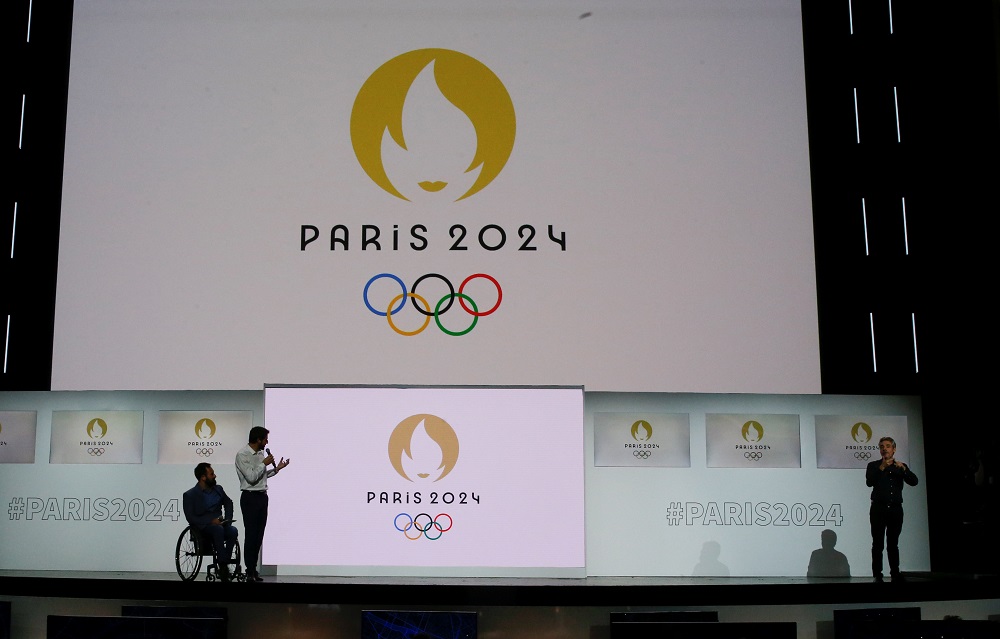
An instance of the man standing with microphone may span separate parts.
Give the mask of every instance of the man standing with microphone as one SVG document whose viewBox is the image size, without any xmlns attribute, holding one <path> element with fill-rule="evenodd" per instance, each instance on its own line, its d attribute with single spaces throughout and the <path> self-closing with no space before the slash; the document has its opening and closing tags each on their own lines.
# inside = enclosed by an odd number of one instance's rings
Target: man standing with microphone
<svg viewBox="0 0 1000 639">
<path fill-rule="evenodd" d="M 247 571 L 247 582 L 251 583 L 264 581 L 257 569 L 258 560 L 266 526 L 268 509 L 267 480 L 289 464 L 290 460 L 281 459 L 276 465 L 273 456 L 267 448 L 269 430 L 257 425 L 249 431 L 248 444 L 237 453 L 235 463 L 240 482 L 241 495 L 240 502 L 245 527 L 244 560 Z"/>
<path fill-rule="evenodd" d="M 898 541 L 903 524 L 902 492 L 904 483 L 914 487 L 919 480 L 907 465 L 895 459 L 896 445 L 892 437 L 882 437 L 879 441 L 879 448 L 881 459 L 868 463 L 866 470 L 866 485 L 872 488 L 870 514 L 870 519 L 872 538 L 872 565 L 873 575 L 876 582 L 883 582 L 882 564 L 882 553 L 885 546 L 887 552 L 891 578 L 895 581 L 903 581 L 900 571 Z"/>
</svg>

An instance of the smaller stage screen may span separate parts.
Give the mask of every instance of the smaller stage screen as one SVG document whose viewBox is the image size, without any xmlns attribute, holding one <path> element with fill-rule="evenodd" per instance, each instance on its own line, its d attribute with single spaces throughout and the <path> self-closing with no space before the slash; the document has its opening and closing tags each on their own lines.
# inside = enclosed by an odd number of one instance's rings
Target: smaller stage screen
<svg viewBox="0 0 1000 639">
<path fill-rule="evenodd" d="M 630 623 L 665 623 L 688 622 L 719 622 L 718 611 L 713 611 L 691 610 L 687 611 L 658 611 L 636 612 L 610 612 L 610 621 L 611 625 Z"/>
<path fill-rule="evenodd" d="M 523 576 L 581 576 L 585 573 L 583 392 L 581 388 L 525 387 L 271 387 L 265 388 L 265 423 L 270 430 L 269 447 L 277 457 L 291 458 L 290 465 L 268 481 L 269 519 L 262 559 L 291 574 Z"/>
<path fill-rule="evenodd" d="M 653 622 L 613 623 L 610 628 L 610 639 L 793 639 L 797 638 L 797 626 L 795 622 L 755 622 L 739 623 L 735 622 L 717 623 L 693 622 Z"/>
<path fill-rule="evenodd" d="M 159 639 L 167 637 L 184 637 L 188 639 L 225 639 L 227 635 L 227 620 L 216 618 L 140 617 L 82 616 L 71 616 L 49 615 L 47 619 L 47 639 L 91 639 L 97 637 L 104 639 Z"/>
<path fill-rule="evenodd" d="M 983 620 L 889 620 L 883 619 L 857 624 L 852 629 L 849 639 L 882 639 L 889 637 L 896 639 L 996 639 L 1000 634 L 1000 623 Z"/>
<path fill-rule="evenodd" d="M 857 639 L 859 631 L 858 627 L 874 622 L 909 622 L 921 620 L 921 609 L 917 607 L 897 607 L 893 608 L 875 608 L 837 609 L 833 611 L 834 627 L 834 639 Z"/>
<path fill-rule="evenodd" d="M 361 639 L 477 639 L 477 614 L 473 612 L 377 610 L 362 610 Z"/>
</svg>

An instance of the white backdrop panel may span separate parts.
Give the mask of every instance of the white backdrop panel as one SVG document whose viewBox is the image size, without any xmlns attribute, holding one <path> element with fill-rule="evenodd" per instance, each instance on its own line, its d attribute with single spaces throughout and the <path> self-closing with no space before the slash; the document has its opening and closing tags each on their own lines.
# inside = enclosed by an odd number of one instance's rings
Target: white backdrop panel
<svg viewBox="0 0 1000 639">
<path fill-rule="evenodd" d="M 868 514 L 871 489 L 865 485 L 864 469 L 819 469 L 816 465 L 814 415 L 906 415 L 909 442 L 896 454 L 914 470 L 922 483 L 903 490 L 905 518 L 900 544 L 902 570 L 925 571 L 930 569 L 922 425 L 918 398 L 804 395 L 781 396 L 587 393 L 587 441 L 590 448 L 595 413 L 626 410 L 629 414 L 676 412 L 690 413 L 691 468 L 612 468 L 587 466 L 588 575 L 662 575 L 727 574 L 731 576 L 805 576 L 811 552 L 820 547 L 820 532 L 827 528 L 838 534 L 836 549 L 848 556 L 852 576 L 870 576 L 870 536 Z M 799 414 L 801 419 L 801 468 L 709 468 L 706 463 L 706 413 Z M 703 554 L 714 548 L 720 553 L 715 562 L 702 562 Z"/>
<path fill-rule="evenodd" d="M 0 464 L 0 502 L 4 505 L 0 521 L 0 569 L 26 570 L 149 571 L 174 572 L 174 548 L 179 535 L 185 526 L 181 502 L 182 493 L 196 483 L 193 471 L 196 461 L 186 465 L 157 464 L 158 410 L 228 410 L 251 411 L 259 417 L 263 414 L 261 392 L 237 392 L 22 392 L 0 393 L 0 410 L 37 411 L 37 432 L 34 464 Z M 120 411 L 138 411 L 151 418 L 144 420 L 141 464 L 65 464 L 48 462 L 53 413 L 64 411 L 86 411 L 108 416 L 110 407 Z M 232 459 L 212 459 L 220 483 L 236 500 L 237 518 L 241 518 L 238 505 L 239 487 Z"/>
<path fill-rule="evenodd" d="M 906 518 L 900 543 L 903 570 L 930 570 L 926 491 L 922 420 L 918 399 L 891 397 L 791 396 L 586 393 L 582 462 L 586 481 L 585 514 L 587 572 L 591 575 L 693 575 L 706 542 L 718 543 L 718 560 L 734 576 L 804 576 L 811 551 L 820 547 L 820 531 L 829 528 L 838 534 L 837 549 L 847 555 L 853 575 L 866 576 L 869 570 L 868 489 L 861 469 L 817 469 L 814 422 L 816 415 L 862 416 L 875 426 L 878 416 L 905 417 L 908 434 L 896 455 L 916 471 L 921 484 L 904 489 Z M 180 495 L 194 484 L 193 466 L 157 464 L 157 420 L 145 420 L 142 464 L 110 465 L 49 464 L 47 456 L 53 410 L 139 410 L 151 416 L 161 410 L 250 410 L 261 424 L 262 392 L 172 392 L 0 393 L 0 411 L 37 411 L 36 463 L 0 464 L 0 569 L 173 571 L 173 547 L 184 524 L 179 505 Z M 802 468 L 773 469 L 706 468 L 705 417 L 706 413 L 799 414 L 801 419 Z M 690 414 L 691 468 L 595 467 L 593 445 L 594 413 L 661 414 Z M 308 480 L 307 460 L 297 452 L 295 423 L 274 423 L 272 448 L 276 453 L 293 455 L 293 463 L 274 480 L 273 503 L 284 503 L 289 492 L 316 493 L 316 485 Z M 233 464 L 212 460 L 221 484 L 235 497 L 239 492 Z M 264 555 L 278 551 L 280 525 L 268 531 Z M 352 484 L 331 492 L 355 497 L 369 488 Z M 525 477 L 512 466 L 511 491 L 523 490 Z M 308 507 L 293 514 L 314 523 L 320 515 Z M 331 455 L 343 455 L 343 443 L 328 447 Z M 337 526 L 327 528 L 332 545 L 338 540 Z M 390 471 L 400 485 L 409 484 Z M 746 518 L 747 502 L 754 517 Z"/>
</svg>

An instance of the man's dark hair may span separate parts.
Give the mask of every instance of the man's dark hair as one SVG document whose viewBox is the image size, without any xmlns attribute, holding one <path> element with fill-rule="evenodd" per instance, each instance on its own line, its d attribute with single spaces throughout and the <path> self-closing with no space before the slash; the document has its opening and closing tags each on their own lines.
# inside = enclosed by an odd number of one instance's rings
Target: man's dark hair
<svg viewBox="0 0 1000 639">
<path fill-rule="evenodd" d="M 248 443 L 252 443 L 259 440 L 266 438 L 270 431 L 264 427 L 256 426 L 250 429 L 249 434 Z"/>
<path fill-rule="evenodd" d="M 211 468 L 210 464 L 206 462 L 200 462 L 194 469 L 194 475 L 199 482 L 203 476 L 207 475 L 207 469 Z"/>
</svg>

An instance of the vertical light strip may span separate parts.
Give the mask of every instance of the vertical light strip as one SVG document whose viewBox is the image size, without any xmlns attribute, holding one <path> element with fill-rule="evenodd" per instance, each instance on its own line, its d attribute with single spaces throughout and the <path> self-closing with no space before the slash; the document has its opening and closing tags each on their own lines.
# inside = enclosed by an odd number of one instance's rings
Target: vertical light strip
<svg viewBox="0 0 1000 639">
<path fill-rule="evenodd" d="M 908 255 L 909 254 L 908 241 L 908 236 L 907 217 L 905 207 L 905 197 L 901 197 L 902 205 L 903 222 L 904 238 L 904 242 L 905 254 Z"/>
<path fill-rule="evenodd" d="M 856 128 L 856 140 L 859 145 L 860 143 L 860 136 L 859 123 L 858 108 L 857 91 L 856 86 L 853 91 L 854 95 L 855 118 Z"/>
<path fill-rule="evenodd" d="M 29 0 L 29 9 L 27 27 L 27 31 L 26 42 L 30 42 L 30 35 L 32 19 L 33 0 Z"/>
<path fill-rule="evenodd" d="M 873 372 L 877 373 L 877 364 L 875 348 L 875 339 L 874 330 L 873 313 L 870 313 L 870 326 L 872 346 Z"/>
<path fill-rule="evenodd" d="M 3 372 L 5 375 L 7 371 L 8 355 L 9 338 L 10 320 L 11 317 L 8 313 L 7 319 L 6 338 L 5 336 L 4 363 Z"/>
<path fill-rule="evenodd" d="M 18 204 L 16 201 L 14 204 L 13 222 L 12 225 L 11 242 L 10 255 L 10 259 L 14 259 L 14 251 L 16 230 L 17 214 L 17 210 Z"/>
<path fill-rule="evenodd" d="M 893 89 L 894 94 L 895 114 L 896 118 L 897 138 L 897 143 L 901 142 L 900 125 L 898 104 L 898 100 L 897 87 L 894 86 Z"/>
<path fill-rule="evenodd" d="M 866 211 L 865 198 L 862 198 L 862 204 L 863 222 L 864 232 L 865 248 L 866 256 L 870 255 L 869 251 L 869 247 L 867 229 L 867 222 Z"/>
<path fill-rule="evenodd" d="M 26 94 L 22 94 L 22 104 L 20 121 L 18 149 L 21 150 L 23 141 L 23 129 L 25 109 L 26 99 Z"/>
<path fill-rule="evenodd" d="M 849 10 L 849 17 L 850 35 L 853 35 L 853 17 L 852 0 L 848 0 Z"/>
<path fill-rule="evenodd" d="M 915 323 L 915 313 L 911 313 L 911 319 L 913 339 L 915 370 L 916 373 L 919 373 L 919 366 L 918 353 L 916 332 Z"/>
<path fill-rule="evenodd" d="M 893 19 L 892 4 L 892 0 L 888 0 L 889 20 L 890 34 L 893 34 Z"/>
</svg>

